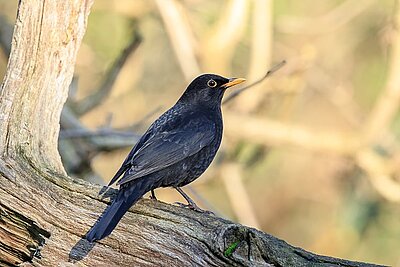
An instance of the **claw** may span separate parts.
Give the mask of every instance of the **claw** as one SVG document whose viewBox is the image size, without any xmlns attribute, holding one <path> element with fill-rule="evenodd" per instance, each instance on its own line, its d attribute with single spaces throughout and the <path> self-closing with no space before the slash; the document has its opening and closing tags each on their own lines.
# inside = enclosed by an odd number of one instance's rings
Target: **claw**
<svg viewBox="0 0 400 267">
<path fill-rule="evenodd" d="M 181 207 L 189 208 L 189 209 L 202 213 L 211 214 L 215 214 L 212 212 L 203 210 L 198 207 L 195 203 L 181 188 L 177 187 L 175 189 L 185 198 L 188 203 L 189 204 L 184 204 L 177 202 L 174 203 L 177 204 Z"/>
<path fill-rule="evenodd" d="M 202 213 L 214 215 L 214 213 L 210 211 L 204 210 L 200 208 L 193 202 L 192 203 L 184 204 L 179 202 L 175 202 L 173 203 L 179 206 L 179 207 L 186 208 L 193 210 L 197 212 Z"/>
</svg>

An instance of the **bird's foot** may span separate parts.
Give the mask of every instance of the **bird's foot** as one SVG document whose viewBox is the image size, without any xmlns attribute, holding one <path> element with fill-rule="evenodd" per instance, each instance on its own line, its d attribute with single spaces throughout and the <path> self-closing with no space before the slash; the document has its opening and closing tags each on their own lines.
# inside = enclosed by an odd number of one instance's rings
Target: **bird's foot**
<svg viewBox="0 0 400 267">
<path fill-rule="evenodd" d="M 173 203 L 181 207 L 190 209 L 200 213 L 203 213 L 213 215 L 214 213 L 210 211 L 204 210 L 200 208 L 193 202 L 186 204 L 185 204 L 178 202 Z"/>
<path fill-rule="evenodd" d="M 154 190 L 151 190 L 151 195 L 148 197 L 152 200 L 158 201 L 157 200 Z"/>
</svg>

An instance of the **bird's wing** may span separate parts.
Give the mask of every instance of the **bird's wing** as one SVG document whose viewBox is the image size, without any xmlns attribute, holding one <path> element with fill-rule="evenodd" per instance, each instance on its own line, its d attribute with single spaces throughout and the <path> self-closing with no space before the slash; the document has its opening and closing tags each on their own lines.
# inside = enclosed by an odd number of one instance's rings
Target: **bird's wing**
<svg viewBox="0 0 400 267">
<path fill-rule="evenodd" d="M 131 161 L 133 156 L 142 145 L 150 138 L 151 134 L 151 126 L 147 131 L 140 139 L 131 150 L 128 155 L 125 159 L 121 166 L 118 170 L 114 176 L 110 181 L 108 185 L 109 186 L 115 183 L 121 175 L 127 171 L 131 166 Z"/>
<path fill-rule="evenodd" d="M 209 121 L 199 120 L 193 119 L 186 123 L 182 124 L 174 129 L 169 131 L 159 132 L 146 140 L 136 152 L 132 155 L 130 167 L 126 171 L 123 177 L 118 181 L 118 185 L 124 184 L 135 179 L 163 169 L 199 152 L 202 148 L 210 144 L 215 137 L 215 125 Z"/>
</svg>

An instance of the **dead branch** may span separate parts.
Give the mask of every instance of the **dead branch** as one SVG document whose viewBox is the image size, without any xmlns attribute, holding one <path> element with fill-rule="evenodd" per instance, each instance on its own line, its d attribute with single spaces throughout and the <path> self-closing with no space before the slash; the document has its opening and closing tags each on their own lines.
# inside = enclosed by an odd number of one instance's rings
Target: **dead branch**
<svg viewBox="0 0 400 267">
<path fill-rule="evenodd" d="M 321 34 L 329 32 L 334 31 L 344 26 L 356 17 L 361 14 L 372 5 L 376 1 L 372 0 L 363 1 L 363 5 L 359 5 L 359 1 L 355 0 L 348 0 L 343 2 L 335 8 L 329 11 L 328 13 L 316 18 L 308 18 L 288 17 L 284 17 L 278 21 L 277 26 L 278 31 L 286 33 L 295 34 Z"/>
<path fill-rule="evenodd" d="M 194 78 L 200 72 L 200 68 L 196 58 L 195 50 L 196 42 L 193 34 L 184 15 L 179 2 L 175 0 L 157 0 L 156 3 L 164 23 L 176 56 L 178 60 L 185 78 L 188 81 Z"/>
<path fill-rule="evenodd" d="M 231 93 L 226 97 L 224 98 L 223 103 L 224 104 L 225 104 L 230 101 L 237 96 L 242 93 L 246 90 L 255 86 L 262 82 L 269 77 L 274 73 L 284 66 L 286 63 L 286 61 L 284 60 L 279 63 L 275 65 L 269 70 L 265 73 L 265 75 L 252 83 Z"/>
<path fill-rule="evenodd" d="M 271 63 L 272 57 L 273 24 L 273 0 L 257 0 L 253 2 L 252 23 L 251 46 L 252 46 L 250 58 L 250 64 L 248 72 L 248 77 L 249 81 L 255 81 Z M 253 92 L 250 94 L 243 95 L 239 105 L 237 102 L 236 108 L 246 113 L 253 112 L 257 109 L 264 99 L 265 91 L 261 85 L 258 85 L 253 88 Z"/>
<path fill-rule="evenodd" d="M 103 102 L 105 98 L 109 95 L 118 76 L 121 70 L 125 64 L 129 56 L 136 51 L 140 44 L 142 40 L 141 36 L 136 32 L 134 32 L 126 48 L 125 48 L 109 70 L 105 75 L 105 78 L 97 90 L 92 94 L 86 97 L 80 101 L 75 103 L 70 103 L 72 106 L 75 113 L 80 116 L 88 112 Z"/>
</svg>

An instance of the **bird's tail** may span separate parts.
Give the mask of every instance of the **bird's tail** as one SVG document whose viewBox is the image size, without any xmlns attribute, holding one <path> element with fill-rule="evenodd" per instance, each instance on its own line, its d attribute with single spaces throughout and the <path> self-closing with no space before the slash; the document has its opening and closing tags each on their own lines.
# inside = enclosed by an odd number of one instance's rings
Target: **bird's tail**
<svg viewBox="0 0 400 267">
<path fill-rule="evenodd" d="M 146 181 L 140 180 L 132 183 L 120 189 L 116 198 L 112 203 L 103 213 L 93 227 L 90 229 L 85 238 L 90 242 L 102 239 L 109 235 L 113 230 L 121 219 L 131 206 L 147 192 L 151 189 Z"/>
</svg>

